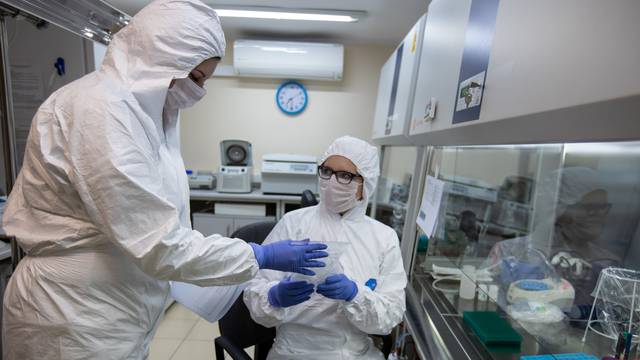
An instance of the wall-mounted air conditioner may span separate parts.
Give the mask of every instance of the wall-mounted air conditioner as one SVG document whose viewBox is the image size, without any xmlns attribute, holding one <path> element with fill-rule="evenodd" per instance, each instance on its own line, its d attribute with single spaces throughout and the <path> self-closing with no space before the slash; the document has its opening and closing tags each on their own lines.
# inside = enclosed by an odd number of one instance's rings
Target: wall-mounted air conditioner
<svg viewBox="0 0 640 360">
<path fill-rule="evenodd" d="M 239 76 L 255 77 L 330 80 L 337 81 L 342 79 L 343 69 L 344 47 L 340 44 L 271 41 L 257 40 L 236 40 L 234 44 L 234 54 L 233 58 L 235 73 Z"/>
</svg>

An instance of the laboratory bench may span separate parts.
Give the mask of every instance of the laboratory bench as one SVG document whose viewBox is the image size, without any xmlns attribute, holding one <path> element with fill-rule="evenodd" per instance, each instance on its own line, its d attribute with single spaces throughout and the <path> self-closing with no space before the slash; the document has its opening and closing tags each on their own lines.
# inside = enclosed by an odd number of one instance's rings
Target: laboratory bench
<svg viewBox="0 0 640 360">
<path fill-rule="evenodd" d="M 198 190 L 194 189 L 190 190 L 190 197 L 192 204 L 195 202 L 218 202 L 241 203 L 249 203 L 271 205 L 275 211 L 273 215 L 277 221 L 287 212 L 299 208 L 301 197 L 300 195 L 270 194 L 264 194 L 259 188 L 255 188 L 249 193 L 222 193 L 215 190 Z"/>
<path fill-rule="evenodd" d="M 289 195 L 265 194 L 259 189 L 255 188 L 249 193 L 222 193 L 215 190 L 202 190 L 194 189 L 190 190 L 190 196 L 192 200 L 230 201 L 247 202 L 281 202 L 279 201 L 288 202 L 299 202 L 301 197 L 298 195 Z"/>
<path fill-rule="evenodd" d="M 286 212 L 299 209 L 301 205 L 301 196 L 297 195 L 271 194 L 264 194 L 259 188 L 255 188 L 249 193 L 223 193 L 213 190 L 190 190 L 191 213 L 193 228 L 208 236 L 214 234 L 219 234 L 225 236 L 230 236 L 237 230 L 246 225 L 263 221 L 279 221 Z M 216 211 L 216 206 L 232 207 L 231 212 Z"/>
</svg>

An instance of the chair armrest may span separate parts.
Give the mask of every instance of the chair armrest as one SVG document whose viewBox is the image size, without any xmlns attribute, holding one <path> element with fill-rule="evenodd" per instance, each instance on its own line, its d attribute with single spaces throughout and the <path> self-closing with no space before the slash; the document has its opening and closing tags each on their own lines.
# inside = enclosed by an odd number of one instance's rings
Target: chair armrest
<svg viewBox="0 0 640 360">
<path fill-rule="evenodd" d="M 252 360 L 250 356 L 242 349 L 238 347 L 229 340 L 222 335 L 214 340 L 215 347 L 216 351 L 216 360 L 224 360 L 224 355 L 223 350 L 227 352 L 234 360 Z"/>
</svg>

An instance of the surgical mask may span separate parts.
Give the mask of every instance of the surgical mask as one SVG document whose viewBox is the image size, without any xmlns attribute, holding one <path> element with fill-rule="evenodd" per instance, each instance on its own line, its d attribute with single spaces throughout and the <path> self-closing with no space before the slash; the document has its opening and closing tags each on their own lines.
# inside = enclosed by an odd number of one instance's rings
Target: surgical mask
<svg viewBox="0 0 640 360">
<path fill-rule="evenodd" d="M 206 95 L 206 90 L 189 78 L 184 78 L 182 79 L 177 79 L 172 87 L 168 89 L 166 101 L 166 107 L 172 109 L 183 109 L 188 108 L 194 105 Z"/>
<path fill-rule="evenodd" d="M 321 201 L 328 211 L 339 214 L 344 213 L 356 207 L 358 202 L 357 197 L 357 192 L 359 184 L 358 182 L 354 181 L 348 184 L 339 184 L 333 175 L 329 180 L 319 178 Z"/>
</svg>

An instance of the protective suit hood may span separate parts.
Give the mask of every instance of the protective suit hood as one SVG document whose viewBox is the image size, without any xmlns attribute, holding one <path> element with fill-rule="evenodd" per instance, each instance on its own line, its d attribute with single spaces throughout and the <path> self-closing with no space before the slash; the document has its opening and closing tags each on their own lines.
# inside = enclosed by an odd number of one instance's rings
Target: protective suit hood
<svg viewBox="0 0 640 360">
<path fill-rule="evenodd" d="M 329 147 L 320 161 L 322 165 L 330 156 L 341 156 L 346 158 L 354 163 L 359 174 L 364 178 L 363 199 L 358 205 L 355 212 L 364 214 L 366 210 L 368 203 L 374 194 L 380 172 L 380 167 L 378 149 L 365 141 L 351 136 L 344 136 L 335 140 Z M 348 213 L 353 213 L 353 210 Z"/>
<path fill-rule="evenodd" d="M 185 78 L 198 65 L 205 60 L 215 57 L 224 57 L 226 44 L 224 34 L 218 17 L 214 10 L 199 0 L 157 0 L 144 8 L 134 16 L 129 24 L 115 35 L 109 46 L 99 72 L 106 74 L 111 79 L 117 79 L 125 89 L 130 91 L 146 114 L 153 119 L 162 132 L 162 113 L 168 88 L 173 79 Z"/>
</svg>

